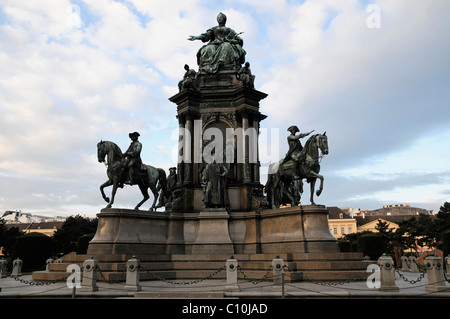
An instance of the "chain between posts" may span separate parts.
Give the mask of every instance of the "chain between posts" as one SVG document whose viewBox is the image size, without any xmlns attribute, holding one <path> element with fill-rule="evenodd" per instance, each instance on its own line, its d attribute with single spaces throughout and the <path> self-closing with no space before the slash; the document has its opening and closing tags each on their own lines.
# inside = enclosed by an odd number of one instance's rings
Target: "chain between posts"
<svg viewBox="0 0 450 319">
<path fill-rule="evenodd" d="M 302 281 L 312 282 L 312 283 L 324 286 L 336 286 L 341 285 L 348 284 L 352 282 L 359 281 L 368 277 L 367 273 L 364 273 L 357 277 L 352 279 L 349 279 L 341 281 L 322 281 L 309 278 L 302 272 L 298 273 L 296 269 L 292 269 L 290 268 L 286 265 L 284 265 L 284 268 L 295 275 L 299 274 L 300 277 L 294 277 L 295 279 L 299 279 Z"/>
<path fill-rule="evenodd" d="M 222 266 L 224 267 L 219 268 L 215 271 L 211 273 L 206 277 L 204 278 L 186 282 L 178 282 L 170 280 L 167 279 L 160 276 L 157 276 L 151 273 L 150 270 L 145 269 L 139 266 L 139 270 L 142 270 L 149 274 L 154 278 L 161 281 L 172 284 L 177 285 L 189 285 L 198 283 L 212 278 L 225 269 L 226 269 L 226 266 Z"/>
<path fill-rule="evenodd" d="M 396 271 L 400 278 L 404 280 L 406 282 L 411 283 L 409 284 L 414 284 L 421 281 L 425 276 L 427 271 L 426 267 L 423 267 L 417 264 L 416 265 L 421 267 L 418 269 L 422 268 L 421 273 L 417 279 L 415 280 L 410 280 L 405 277 L 399 270 L 396 270 Z"/>
<path fill-rule="evenodd" d="M 55 284 L 58 282 L 62 281 L 66 281 L 67 279 L 70 275 L 68 276 L 66 276 L 59 279 L 42 282 L 38 282 L 21 279 L 19 276 L 9 276 L 12 278 L 24 284 L 27 284 L 31 286 L 35 285 L 36 286 L 41 286 Z"/>
<path fill-rule="evenodd" d="M 243 272 L 242 267 L 241 268 L 239 264 L 237 267 L 238 268 L 240 272 L 247 281 L 252 283 L 252 284 L 256 285 L 266 280 L 273 267 L 274 266 L 270 265 L 266 272 L 261 279 L 257 280 L 252 280 Z"/>
<path fill-rule="evenodd" d="M 100 268 L 97 265 L 94 269 L 98 271 L 101 278 L 101 280 L 105 281 L 106 282 L 111 285 L 114 284 L 121 282 L 123 281 L 121 280 L 107 280 Z M 119 275 L 124 275 L 122 274 L 126 273 L 126 267 L 125 267 Z"/>
</svg>

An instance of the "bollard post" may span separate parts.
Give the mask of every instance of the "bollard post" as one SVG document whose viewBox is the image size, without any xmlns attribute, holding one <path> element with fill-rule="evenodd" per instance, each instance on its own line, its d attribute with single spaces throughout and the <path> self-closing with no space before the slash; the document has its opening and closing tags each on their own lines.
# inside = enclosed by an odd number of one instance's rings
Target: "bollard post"
<svg viewBox="0 0 450 319">
<path fill-rule="evenodd" d="M 284 292 L 284 282 L 283 278 L 284 270 L 284 261 L 278 256 L 272 261 L 273 275 L 273 283 L 272 290 L 275 291 L 279 291 Z"/>
<path fill-rule="evenodd" d="M 426 287 L 426 291 L 434 292 L 441 291 L 447 289 L 445 285 L 445 280 L 443 270 L 443 264 L 441 258 L 437 256 L 429 256 L 425 258 L 424 263 L 426 265 L 427 269 L 428 283 Z"/>
<path fill-rule="evenodd" d="M 126 266 L 127 273 L 126 274 L 126 280 L 125 289 L 136 291 L 141 291 L 142 288 L 139 283 L 140 279 L 140 260 L 137 259 L 135 255 L 132 258 L 127 261 Z"/>
<path fill-rule="evenodd" d="M 410 271 L 410 268 L 408 262 L 408 257 L 404 255 L 401 258 L 402 271 Z"/>
<path fill-rule="evenodd" d="M 20 258 L 17 258 L 17 259 L 13 261 L 13 268 L 11 276 L 16 277 L 20 276 L 22 275 L 21 270 L 23 262 Z"/>
<path fill-rule="evenodd" d="M 416 257 L 414 256 L 410 256 L 409 259 L 409 264 L 410 272 L 416 273 L 420 272 L 417 266 Z"/>
<path fill-rule="evenodd" d="M 392 257 L 388 256 L 384 253 L 378 260 L 377 262 L 380 267 L 380 286 L 379 291 L 397 291 L 400 289 L 396 286 L 395 281 L 395 272 L 394 263 Z"/>
<path fill-rule="evenodd" d="M 46 261 L 46 270 L 47 272 L 51 270 L 49 268 L 50 264 L 54 263 L 54 260 L 52 258 L 48 258 Z"/>
<path fill-rule="evenodd" d="M 98 287 L 96 283 L 98 261 L 91 256 L 91 257 L 83 262 L 83 274 L 81 286 L 80 290 L 83 291 L 98 291 Z"/>
<path fill-rule="evenodd" d="M 240 288 L 238 284 L 238 273 L 237 271 L 238 267 L 238 263 L 234 256 L 231 256 L 226 262 L 227 280 L 227 284 L 225 288 L 226 290 L 231 291 L 240 291 Z"/>
<path fill-rule="evenodd" d="M 444 258 L 444 266 L 445 264 L 447 274 L 449 274 L 450 272 L 450 253 L 448 256 Z"/>
<path fill-rule="evenodd" d="M 7 260 L 5 260 L 2 256 L 2 259 L 0 261 L 0 278 L 4 278 L 8 275 L 6 274 L 7 272 Z"/>
</svg>

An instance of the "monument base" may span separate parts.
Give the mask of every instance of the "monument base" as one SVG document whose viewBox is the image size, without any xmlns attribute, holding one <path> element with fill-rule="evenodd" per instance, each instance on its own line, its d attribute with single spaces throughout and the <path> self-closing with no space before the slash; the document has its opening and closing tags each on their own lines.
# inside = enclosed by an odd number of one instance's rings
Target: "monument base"
<svg viewBox="0 0 450 319">
<path fill-rule="evenodd" d="M 228 212 L 224 209 L 207 209 L 194 213 L 166 212 L 147 212 L 124 209 L 103 209 L 98 215 L 98 228 L 95 236 L 89 244 L 88 254 L 114 255 L 127 254 L 144 255 L 183 254 L 244 254 L 273 253 L 278 254 L 289 253 L 330 252 L 340 252 L 337 241 L 330 232 L 328 224 L 328 211 L 324 206 L 316 205 L 308 205 L 275 209 L 271 209 L 246 212 Z"/>
<path fill-rule="evenodd" d="M 229 213 L 224 209 L 205 209 L 198 214 L 198 231 L 196 239 L 192 246 L 191 251 L 192 254 L 227 254 L 232 255 L 234 252 L 233 244 L 230 238 L 228 226 Z"/>
<path fill-rule="evenodd" d="M 135 255 L 146 272 L 141 273 L 141 280 L 153 279 L 157 276 L 168 279 L 202 279 L 216 272 L 215 279 L 226 277 L 226 272 L 217 270 L 223 268 L 227 259 L 233 255 L 248 278 L 258 280 L 265 275 L 274 258 L 278 256 L 284 260 L 289 269 L 295 269 L 300 281 L 301 276 L 316 280 L 346 280 L 363 277 L 367 267 L 371 262 L 363 261 L 362 253 L 340 253 L 337 241 L 329 231 L 328 220 L 328 211 L 324 206 L 312 205 L 244 212 L 228 212 L 222 209 L 207 209 L 194 213 L 166 212 L 149 212 L 121 209 L 103 209 L 98 215 L 98 228 L 95 236 L 91 241 L 86 255 L 72 255 L 63 257 L 65 262 L 74 263 L 81 263 L 91 255 L 98 260 L 103 274 L 106 280 L 125 280 L 123 271 L 126 261 Z M 33 280 L 53 280 L 62 276 L 61 270 L 67 265 L 49 264 L 50 271 L 33 273 Z"/>
</svg>

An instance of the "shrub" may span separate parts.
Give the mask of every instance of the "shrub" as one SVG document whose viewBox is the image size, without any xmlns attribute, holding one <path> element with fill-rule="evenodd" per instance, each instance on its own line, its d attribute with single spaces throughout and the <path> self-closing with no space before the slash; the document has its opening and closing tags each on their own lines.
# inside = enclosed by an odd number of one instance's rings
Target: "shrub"
<svg viewBox="0 0 450 319">
<path fill-rule="evenodd" d="M 341 252 L 350 252 L 351 250 L 351 242 L 347 240 L 338 240 L 338 244 Z"/>
<path fill-rule="evenodd" d="M 357 250 L 365 255 L 369 256 L 371 260 L 377 260 L 386 250 L 386 245 L 385 240 L 383 236 L 378 234 L 367 234 L 359 237 L 357 244 Z"/>
<path fill-rule="evenodd" d="M 26 272 L 45 269 L 46 264 L 46 260 L 52 256 L 52 238 L 45 235 L 41 233 L 30 233 L 19 237 L 18 237 L 13 251 L 12 260 L 19 258 L 23 261 L 22 272 Z"/>
<path fill-rule="evenodd" d="M 442 249 L 444 253 L 444 257 L 448 256 L 450 253 L 450 232 L 449 232 L 442 234 Z"/>
<path fill-rule="evenodd" d="M 92 233 L 90 234 L 86 234 L 79 237 L 78 241 L 78 245 L 76 253 L 79 254 L 86 254 L 88 249 L 89 243 L 93 238 L 96 235 Z"/>
</svg>

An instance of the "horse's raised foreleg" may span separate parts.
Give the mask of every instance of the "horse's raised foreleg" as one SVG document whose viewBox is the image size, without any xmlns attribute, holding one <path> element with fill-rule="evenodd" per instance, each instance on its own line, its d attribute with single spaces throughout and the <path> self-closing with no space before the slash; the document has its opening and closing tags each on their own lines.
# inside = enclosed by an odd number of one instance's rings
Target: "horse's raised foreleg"
<svg viewBox="0 0 450 319">
<path fill-rule="evenodd" d="M 320 184 L 319 188 L 316 192 L 316 196 L 320 196 L 323 189 L 323 182 L 324 178 L 323 176 L 312 171 L 311 172 L 310 171 L 311 175 L 312 175 L 310 185 L 310 196 L 311 204 L 314 205 L 315 205 L 313 198 L 314 194 L 316 180 L 318 179 L 320 180 Z"/>
<path fill-rule="evenodd" d="M 108 180 L 108 181 L 101 185 L 100 188 L 101 193 L 104 200 L 109 203 L 110 199 L 105 195 L 104 190 L 105 187 L 108 187 L 114 184 L 113 183 L 111 180 Z"/>
</svg>

